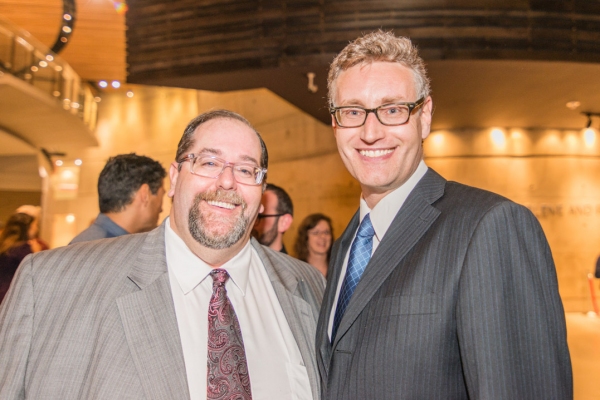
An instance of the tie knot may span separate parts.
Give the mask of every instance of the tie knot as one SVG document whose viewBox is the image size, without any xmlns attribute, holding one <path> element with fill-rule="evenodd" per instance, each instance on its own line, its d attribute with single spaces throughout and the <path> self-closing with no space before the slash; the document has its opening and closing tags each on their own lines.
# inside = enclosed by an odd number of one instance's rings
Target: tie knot
<svg viewBox="0 0 600 400">
<path fill-rule="evenodd" d="M 374 236 L 374 229 L 370 219 L 370 214 L 367 214 L 363 219 L 358 229 L 357 236 L 364 237 L 370 237 Z"/>
<path fill-rule="evenodd" d="M 229 277 L 228 273 L 226 270 L 222 269 L 214 269 L 210 274 L 213 280 L 213 286 L 223 286 Z"/>
</svg>

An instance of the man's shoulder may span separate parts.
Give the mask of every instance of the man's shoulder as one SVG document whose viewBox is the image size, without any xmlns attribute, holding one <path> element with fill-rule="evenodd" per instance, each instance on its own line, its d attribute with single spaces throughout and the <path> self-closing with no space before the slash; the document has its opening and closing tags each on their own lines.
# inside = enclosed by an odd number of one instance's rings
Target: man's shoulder
<svg viewBox="0 0 600 400">
<path fill-rule="evenodd" d="M 323 278 L 320 272 L 309 264 L 303 261 L 299 260 L 281 252 L 273 250 L 267 246 L 259 245 L 259 248 L 269 260 L 276 271 L 281 274 L 293 275 L 296 278 L 300 280 L 308 280 L 321 283 L 323 282 Z"/>
</svg>

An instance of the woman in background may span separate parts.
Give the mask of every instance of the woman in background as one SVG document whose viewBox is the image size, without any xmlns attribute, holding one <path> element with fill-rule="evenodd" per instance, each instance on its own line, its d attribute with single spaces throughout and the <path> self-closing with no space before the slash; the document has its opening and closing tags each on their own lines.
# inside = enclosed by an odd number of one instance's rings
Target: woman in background
<svg viewBox="0 0 600 400">
<path fill-rule="evenodd" d="M 0 236 L 0 304 L 10 286 L 13 277 L 19 265 L 25 256 L 33 252 L 41 251 L 41 247 L 34 239 L 37 233 L 37 220 L 30 215 L 23 213 L 14 213 L 8 220 Z"/>
<path fill-rule="evenodd" d="M 308 263 L 320 271 L 326 278 L 333 239 L 333 232 L 331 219 L 324 214 L 316 213 L 308 216 L 302 221 L 298 229 L 298 233 L 294 247 L 297 258 Z"/>
</svg>

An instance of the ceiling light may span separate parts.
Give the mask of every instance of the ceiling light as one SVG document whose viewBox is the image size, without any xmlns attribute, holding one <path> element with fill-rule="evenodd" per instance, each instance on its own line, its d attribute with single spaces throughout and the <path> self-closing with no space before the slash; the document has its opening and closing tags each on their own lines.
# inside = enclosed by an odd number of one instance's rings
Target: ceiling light
<svg viewBox="0 0 600 400">
<path fill-rule="evenodd" d="M 107 81 L 103 80 L 102 80 L 98 82 L 98 86 L 102 88 L 106 88 L 108 85 Z"/>
<path fill-rule="evenodd" d="M 120 82 L 115 80 L 116 81 L 112 81 L 111 86 L 116 89 L 120 87 L 121 86 Z"/>
<path fill-rule="evenodd" d="M 127 97 L 132 98 L 134 95 L 133 91 L 129 90 L 131 91 L 129 91 L 126 93 Z"/>
<path fill-rule="evenodd" d="M 570 101 L 566 103 L 566 107 L 570 109 L 570 110 L 574 110 L 578 108 L 581 104 L 579 101 Z"/>
</svg>

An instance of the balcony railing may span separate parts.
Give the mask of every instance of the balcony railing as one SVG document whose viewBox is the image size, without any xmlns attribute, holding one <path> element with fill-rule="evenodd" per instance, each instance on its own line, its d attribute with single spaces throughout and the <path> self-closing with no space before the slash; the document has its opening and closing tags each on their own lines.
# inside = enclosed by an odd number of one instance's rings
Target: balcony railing
<svg viewBox="0 0 600 400">
<path fill-rule="evenodd" d="M 97 113 L 97 105 L 92 87 L 78 76 L 70 65 L 55 54 L 51 52 L 49 48 L 34 38 L 26 31 L 17 27 L 5 19 L 0 17 L 0 71 L 6 72 L 35 87 L 56 99 L 64 109 L 81 118 L 91 131 L 95 128 Z"/>
</svg>

